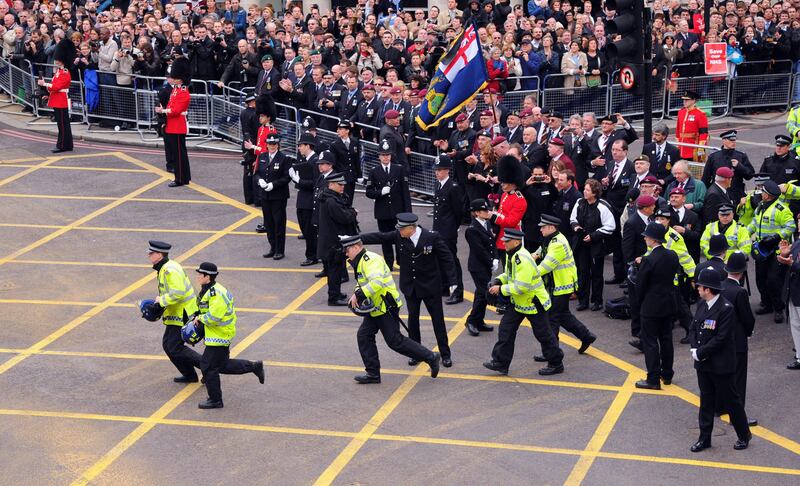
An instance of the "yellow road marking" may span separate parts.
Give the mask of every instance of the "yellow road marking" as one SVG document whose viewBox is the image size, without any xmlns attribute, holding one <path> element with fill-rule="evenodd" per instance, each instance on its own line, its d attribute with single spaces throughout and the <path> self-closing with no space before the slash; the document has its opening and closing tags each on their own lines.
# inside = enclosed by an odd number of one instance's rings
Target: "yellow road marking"
<svg viewBox="0 0 800 486">
<path fill-rule="evenodd" d="M 60 159 L 59 157 L 51 157 L 46 159 L 42 162 L 38 164 L 32 166 L 0 181 L 0 186 L 3 186 L 21 178 L 29 174 L 54 163 Z"/>
<path fill-rule="evenodd" d="M 41 161 L 47 157 L 35 157 L 21 158 L 4 160 L 0 160 L 0 165 L 4 165 L 18 163 L 25 163 L 30 162 Z"/>
<path fill-rule="evenodd" d="M 179 229 L 157 228 L 150 229 L 146 228 L 131 228 L 88 226 L 73 228 L 73 230 L 90 231 L 104 231 L 120 233 L 128 232 L 165 233 L 207 234 L 214 234 L 217 230 L 207 229 L 209 230 L 195 229 Z M 52 225 L 19 223 L 0 223 L 0 227 L 19 228 L 50 229 L 60 229 L 64 225 Z M 254 231 L 233 231 L 228 235 L 255 236 L 263 239 L 265 236 Z M 301 233 L 287 233 L 286 237 L 297 237 Z"/>
<path fill-rule="evenodd" d="M 87 484 L 96 478 L 127 450 L 137 442 L 161 421 L 165 418 L 190 396 L 202 386 L 198 382 L 184 388 L 163 405 L 84 472 L 81 476 L 72 483 L 73 486 Z M 323 281 L 317 281 L 291 302 L 287 306 L 281 313 L 277 314 L 241 341 L 230 350 L 231 357 L 236 357 L 257 339 L 272 328 L 276 324 L 289 315 L 291 311 L 298 308 L 325 285 Z M 255 215 L 251 214 L 247 217 L 251 218 Z"/>
<path fill-rule="evenodd" d="M 77 266 L 85 266 L 132 268 L 151 268 L 152 266 L 147 264 L 127 263 L 99 262 L 73 261 L 16 259 L 14 260 L 8 260 L 7 263 L 34 265 L 54 265 Z M 220 270 L 232 271 L 255 272 L 301 273 L 315 273 L 320 270 L 307 268 L 269 268 L 247 267 L 219 267 Z M 251 219 L 256 216 L 247 214 L 246 218 Z"/>
<path fill-rule="evenodd" d="M 151 173 L 148 171 L 143 169 L 121 168 L 99 167 L 62 166 L 47 165 L 39 168 L 45 170 L 55 169 L 53 170 L 69 170 L 84 171 L 107 172 L 139 173 Z M 25 168 L 37 167 L 33 164 L 3 164 L 4 167 Z"/>
<path fill-rule="evenodd" d="M 11 193 L 0 193 L 0 197 L 10 198 L 31 199 L 79 200 L 102 201 L 116 201 L 120 197 L 108 196 L 83 196 L 63 195 L 41 194 Z M 130 200 L 133 202 L 164 203 L 196 204 L 219 205 L 227 205 L 227 203 L 215 200 L 189 199 L 165 199 L 155 198 L 139 197 Z M 165 181 L 162 178 L 159 183 Z"/>
<path fill-rule="evenodd" d="M 367 422 L 358 433 L 320 475 L 315 482 L 315 486 L 330 485 L 361 449 L 388 417 L 400 404 L 407 396 L 428 370 L 428 364 L 421 363 L 403 382 Z M 451 346 L 466 327 L 458 324 L 448 333 L 448 340 Z M 468 316 L 469 312 L 460 319 L 462 325 Z"/>
<path fill-rule="evenodd" d="M 119 291 L 98 305 L 90 309 L 31 346 L 29 351 L 38 351 L 44 348 L 84 322 L 97 315 L 112 304 L 133 292 L 148 282 L 155 278 L 155 272 L 150 273 L 123 289 Z M 224 236 L 226 231 L 232 230 L 253 219 L 254 215 L 248 215 L 226 228 L 202 241 L 175 259 L 180 262 L 186 259 L 212 244 Z M 0 374 L 4 373 L 31 355 L 29 354 L 19 354 L 0 365 Z"/>
<path fill-rule="evenodd" d="M 684 465 L 699 467 L 796 476 L 800 475 L 800 469 L 786 468 L 678 458 L 607 452 L 594 452 L 576 449 L 558 448 L 521 444 L 487 442 L 467 440 L 385 434 L 374 434 L 370 440 L 427 444 L 484 449 L 491 449 L 609 459 L 627 461 Z M 155 421 L 155 425 L 166 425 L 264 432 L 269 433 L 331 437 L 356 438 L 359 433 L 322 429 L 316 429 L 195 420 L 173 419 L 166 418 Z M 120 422 L 143 423 L 147 421 L 148 417 L 125 416 L 52 411 L 5 409 L 0 409 L 0 416 L 35 417 Z"/>
<path fill-rule="evenodd" d="M 633 395 L 635 379 L 633 374 L 629 374 L 624 384 L 619 391 L 603 417 L 586 447 L 584 451 L 595 453 L 600 452 L 605 443 L 619 419 L 622 413 Z M 580 485 L 594 462 L 594 457 L 590 456 L 581 456 L 573 468 L 564 485 Z"/>
</svg>

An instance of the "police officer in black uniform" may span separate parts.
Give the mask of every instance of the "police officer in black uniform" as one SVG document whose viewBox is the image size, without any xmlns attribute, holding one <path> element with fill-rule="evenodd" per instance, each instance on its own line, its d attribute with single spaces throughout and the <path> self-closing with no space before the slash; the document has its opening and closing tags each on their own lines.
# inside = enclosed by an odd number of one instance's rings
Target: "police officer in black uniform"
<svg viewBox="0 0 800 486">
<path fill-rule="evenodd" d="M 489 332 L 493 330 L 492 326 L 486 325 L 484 321 L 487 303 L 486 293 L 493 272 L 499 268 L 499 260 L 497 256 L 496 239 L 493 226 L 490 222 L 491 214 L 491 207 L 486 199 L 477 199 L 470 202 L 470 208 L 473 218 L 470 225 L 465 231 L 465 238 L 469 246 L 468 269 L 476 287 L 472 308 L 465 324 L 470 335 L 478 336 L 480 332 Z"/>
<path fill-rule="evenodd" d="M 313 223 L 315 187 L 320 174 L 318 167 L 318 155 L 314 150 L 313 137 L 304 134 L 299 138 L 297 162 L 289 169 L 289 174 L 297 190 L 296 210 L 298 222 L 306 246 L 305 251 L 306 260 L 302 262 L 300 266 L 309 266 L 318 263 L 316 251 L 317 243 L 317 228 Z"/>
<path fill-rule="evenodd" d="M 449 295 L 445 303 L 449 305 L 457 304 L 463 301 L 463 280 L 461 266 L 457 256 L 458 236 L 458 230 L 465 213 L 465 195 L 462 186 L 449 175 L 453 165 L 448 155 L 440 155 L 434 166 L 436 177 L 436 189 L 434 195 L 433 224 L 433 230 L 439 233 L 444 240 L 454 259 L 457 285 L 456 290 Z M 443 289 L 444 294 L 448 289 Z"/>
<path fill-rule="evenodd" d="M 260 124 L 255 110 L 256 100 L 255 95 L 251 94 L 245 98 L 245 108 L 240 115 L 240 122 L 243 142 L 242 145 L 242 159 L 240 163 L 243 167 L 243 189 L 245 204 L 253 204 L 256 202 L 254 197 L 257 193 L 254 189 L 253 171 L 256 160 L 254 153 L 244 147 L 244 142 L 249 141 L 252 143 L 257 143 L 258 131 Z"/>
<path fill-rule="evenodd" d="M 755 171 L 747 155 L 743 152 L 736 150 L 737 130 L 728 130 L 720 134 L 723 144 L 721 149 L 710 154 L 705 165 L 702 177 L 702 181 L 709 187 L 713 184 L 717 169 L 724 167 L 728 167 L 732 169 L 734 174 L 732 180 L 731 185 L 728 191 L 732 201 L 737 202 L 744 196 L 744 180 L 751 180 Z"/>
<path fill-rule="evenodd" d="M 764 160 L 760 172 L 768 174 L 770 179 L 779 185 L 800 179 L 800 160 L 790 148 L 792 141 L 791 137 L 782 134 L 775 136 L 775 153 Z M 800 211 L 800 201 L 789 201 L 789 205 L 795 215 Z"/>
<path fill-rule="evenodd" d="M 456 286 L 455 263 L 446 244 L 439 234 L 418 226 L 418 216 L 412 213 L 399 213 L 397 217 L 397 229 L 393 231 L 361 234 L 363 244 L 380 244 L 387 243 L 394 244 L 397 252 L 397 259 L 400 266 L 400 289 L 406 298 L 409 316 L 408 320 L 409 338 L 421 343 L 419 321 L 419 312 L 423 301 L 431 318 L 443 366 L 448 367 L 452 366 L 451 352 L 445 325 L 441 293 L 445 282 L 453 292 Z M 411 358 L 408 365 L 413 366 L 419 363 Z M 442 281 L 443 274 L 447 281 Z"/>
<path fill-rule="evenodd" d="M 261 195 L 263 216 L 269 244 L 269 251 L 262 256 L 265 258 L 272 258 L 276 260 L 284 259 L 286 224 L 286 210 L 289 197 L 289 170 L 293 161 L 279 150 L 280 139 L 277 134 L 270 134 L 267 139 L 267 151 L 259 155 L 257 173 L 259 186 L 263 191 Z"/>
<path fill-rule="evenodd" d="M 374 215 L 377 220 L 379 232 L 390 232 L 394 230 L 397 223 L 397 214 L 411 212 L 411 201 L 407 178 L 403 166 L 392 162 L 392 145 L 390 140 L 383 140 L 379 145 L 379 164 L 371 170 L 365 183 L 367 197 L 374 200 Z M 393 242 L 387 242 L 382 248 L 384 258 L 389 268 L 393 268 L 394 262 Z"/>
<path fill-rule="evenodd" d="M 696 443 L 691 446 L 691 452 L 699 452 L 710 447 L 717 401 L 721 402 L 721 406 L 727 411 L 738 438 L 734 445 L 735 450 L 747 449 L 752 436 L 745 411 L 735 385 L 736 356 L 734 308 L 720 293 L 723 287 L 721 276 L 714 269 L 708 268 L 703 270 L 697 277 L 696 282 L 699 295 L 702 300 L 698 305 L 691 329 L 690 338 L 691 346 L 690 350 L 698 378 L 700 393 L 700 403 L 699 420 L 700 435 Z"/>
<path fill-rule="evenodd" d="M 312 226 L 314 227 L 315 241 L 317 241 L 313 249 L 317 258 L 323 262 L 323 270 L 314 275 L 317 279 L 327 276 L 327 263 L 325 259 L 317 254 L 319 231 L 319 216 L 320 198 L 323 192 L 328 186 L 327 177 L 334 174 L 333 169 L 333 155 L 329 152 L 321 152 L 316 159 L 316 163 L 318 171 L 313 187 L 312 216 Z"/>
<path fill-rule="evenodd" d="M 335 163 L 334 168 L 336 172 L 343 173 L 347 182 L 346 193 L 352 206 L 354 201 L 355 183 L 361 176 L 361 146 L 358 140 L 351 135 L 352 126 L 349 120 L 343 119 L 338 122 L 337 129 L 338 138 L 334 142 L 330 144 L 330 150 L 333 154 Z"/>
<path fill-rule="evenodd" d="M 351 207 L 344 191 L 347 184 L 344 174 L 334 172 L 324 179 L 327 186 L 321 193 L 319 199 L 319 233 L 317 249 L 317 256 L 324 261 L 328 279 L 328 306 L 346 306 L 348 303 L 346 295 L 341 292 L 341 285 L 343 277 L 346 273 L 344 256 L 339 245 L 339 235 L 353 235 L 359 233 L 356 210 Z M 330 156 L 328 152 L 324 152 L 323 157 L 326 161 Z"/>
</svg>

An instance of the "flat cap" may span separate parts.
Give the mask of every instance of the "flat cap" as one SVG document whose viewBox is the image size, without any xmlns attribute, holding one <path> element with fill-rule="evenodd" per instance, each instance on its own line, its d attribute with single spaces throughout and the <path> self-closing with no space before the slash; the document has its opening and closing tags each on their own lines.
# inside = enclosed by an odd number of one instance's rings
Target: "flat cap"
<svg viewBox="0 0 800 486">
<path fill-rule="evenodd" d="M 217 266 L 213 263 L 209 262 L 202 262 L 196 270 L 197 273 L 205 274 L 214 276 L 218 274 L 218 270 Z"/>
<path fill-rule="evenodd" d="M 505 229 L 504 234 L 502 238 L 503 241 L 516 240 L 521 240 L 524 238 L 524 234 L 522 231 L 514 229 Z"/>
<path fill-rule="evenodd" d="M 162 241 L 154 240 L 149 240 L 148 245 L 149 243 L 149 249 L 148 247 L 149 252 L 154 252 L 167 253 L 171 250 L 172 245 Z"/>
<path fill-rule="evenodd" d="M 412 213 L 398 213 L 396 216 L 397 219 L 396 228 L 400 229 L 399 228 L 416 225 L 418 221 L 418 216 Z"/>
<path fill-rule="evenodd" d="M 339 241 L 343 248 L 346 248 L 357 244 L 361 244 L 362 242 L 360 235 L 339 235 Z"/>
<path fill-rule="evenodd" d="M 561 223 L 561 219 L 556 216 L 548 214 L 542 214 L 540 218 L 540 222 L 538 224 L 539 227 L 548 225 L 559 226 Z"/>
</svg>

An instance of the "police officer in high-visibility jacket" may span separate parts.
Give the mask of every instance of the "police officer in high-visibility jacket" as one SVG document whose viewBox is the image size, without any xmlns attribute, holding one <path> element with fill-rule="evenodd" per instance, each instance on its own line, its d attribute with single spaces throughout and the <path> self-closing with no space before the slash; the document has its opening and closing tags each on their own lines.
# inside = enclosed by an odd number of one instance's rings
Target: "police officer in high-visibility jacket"
<svg viewBox="0 0 800 486">
<path fill-rule="evenodd" d="M 59 153 L 73 150 L 73 140 L 71 130 L 69 110 L 69 90 L 71 82 L 71 76 L 69 71 L 65 66 L 73 65 L 73 56 L 74 48 L 66 45 L 72 42 L 68 39 L 64 39 L 57 44 L 54 53 L 54 61 L 56 69 L 50 83 L 46 83 L 43 79 L 38 80 L 38 85 L 46 88 L 48 92 L 47 106 L 53 110 L 58 132 L 56 148 L 51 153 Z"/>
<path fill-rule="evenodd" d="M 554 334 L 558 338 L 559 328 L 562 327 L 577 337 L 581 342 L 578 354 L 583 354 L 596 339 L 595 335 L 588 330 L 585 325 L 572 314 L 569 309 L 570 295 L 578 291 L 578 281 L 577 270 L 571 246 L 567 239 L 558 229 L 561 223 L 560 218 L 545 213 L 541 218 L 539 225 L 541 233 L 544 238 L 542 247 L 546 250 L 536 270 L 542 275 L 551 296 L 552 306 L 549 315 L 550 324 Z M 534 361 L 545 362 L 544 356 L 535 356 Z"/>
<path fill-rule="evenodd" d="M 724 234 L 728 242 L 728 249 L 725 257 L 725 261 L 734 251 L 740 251 L 748 256 L 751 251 L 751 237 L 746 227 L 734 220 L 734 214 L 733 207 L 724 203 L 718 210 L 718 220 L 706 226 L 700 241 L 701 252 L 710 260 L 713 256 L 709 250 L 709 246 L 711 237 L 717 234 Z M 760 193 L 758 196 L 760 201 Z"/>
<path fill-rule="evenodd" d="M 390 270 L 383 258 L 377 254 L 364 249 L 360 235 L 340 237 L 341 245 L 354 271 L 357 285 L 347 304 L 359 315 L 363 315 L 363 320 L 357 334 L 358 348 L 365 366 L 366 374 L 355 376 L 355 381 L 360 384 L 381 383 L 379 355 L 374 336 L 380 331 L 387 345 L 393 350 L 418 362 L 426 362 L 430 367 L 431 377 L 435 379 L 439 372 L 441 356 L 400 333 L 399 328 L 399 308 L 402 304 L 399 293 L 392 278 Z"/>
<path fill-rule="evenodd" d="M 791 148 L 795 151 L 798 156 L 800 156 L 800 103 L 796 102 L 794 107 L 790 112 L 787 118 L 786 129 L 793 139 Z"/>
<path fill-rule="evenodd" d="M 155 109 L 156 113 L 166 115 L 166 121 L 164 129 L 164 146 L 167 165 L 175 168 L 173 181 L 168 184 L 169 187 L 176 187 L 189 184 L 191 177 L 190 167 L 186 145 L 186 136 L 188 132 L 187 117 L 191 97 L 188 90 L 188 85 L 191 81 L 191 67 L 187 59 L 182 57 L 175 60 L 170 67 L 170 76 L 174 83 L 167 106 L 158 105 Z"/>
<path fill-rule="evenodd" d="M 753 181 L 755 186 L 753 190 L 749 192 L 739 201 L 733 201 L 736 205 L 736 218 L 740 226 L 747 227 L 753 219 L 753 216 L 758 205 L 761 201 L 761 195 L 763 192 L 763 186 L 766 181 L 771 179 L 768 174 L 760 173 L 754 174 Z M 749 251 L 745 253 L 749 254 Z"/>
<path fill-rule="evenodd" d="M 513 357 L 517 331 L 522 321 L 527 318 L 530 323 L 535 337 L 542 345 L 542 353 L 548 364 L 537 372 L 541 375 L 552 375 L 564 372 L 563 353 L 549 323 L 547 313 L 551 306 L 551 301 L 532 256 L 521 244 L 525 233 L 516 229 L 506 227 L 503 238 L 506 253 L 505 272 L 493 280 L 488 292 L 493 295 L 501 294 L 510 297 L 511 304 L 503 315 L 498 329 L 498 340 L 493 349 L 491 360 L 482 364 L 488 369 L 507 375 L 509 366 Z"/>
<path fill-rule="evenodd" d="M 232 294 L 216 280 L 218 269 L 214 263 L 202 262 L 197 269 L 197 283 L 201 289 L 197 297 L 198 313 L 191 324 L 196 328 L 203 327 L 205 349 L 200 362 L 200 366 L 208 395 L 208 399 L 197 406 L 201 409 L 223 408 L 220 374 L 240 374 L 254 373 L 262 385 L 265 379 L 263 362 L 237 359 L 230 359 L 230 345 L 236 333 L 236 314 Z"/>
<path fill-rule="evenodd" d="M 689 253 L 682 235 L 670 226 L 671 220 L 671 212 L 666 208 L 659 208 L 654 214 L 655 221 L 666 228 L 664 247 L 677 255 L 681 271 L 677 273 L 674 280 L 675 288 L 676 315 L 681 326 L 685 331 L 685 336 L 681 340 L 681 344 L 688 344 L 688 335 L 692 317 L 689 307 L 689 302 L 692 286 L 692 281 L 695 275 L 696 263 Z M 651 249 L 646 253 L 650 253 Z"/>
<path fill-rule="evenodd" d="M 787 204 L 779 199 L 781 195 L 781 188 L 772 180 L 765 182 L 761 201 L 755 212 L 753 220 L 748 227 L 754 241 L 752 252 L 756 267 L 756 282 L 761 298 L 761 306 L 755 313 L 759 315 L 773 313 L 774 322 L 783 323 L 783 311 L 784 305 L 782 291 L 786 270 L 786 266 L 778 264 L 776 258 L 781 240 L 789 241 L 796 230 L 796 224 L 793 216 Z"/>
<path fill-rule="evenodd" d="M 197 310 L 197 306 L 194 290 L 190 281 L 179 263 L 167 257 L 172 245 L 161 241 L 149 240 L 148 257 L 157 273 L 159 295 L 155 300 L 157 304 L 164 308 L 162 319 L 165 325 L 165 329 L 162 341 L 163 350 L 181 374 L 173 380 L 177 383 L 191 383 L 199 381 L 195 368 L 200 366 L 200 355 L 192 349 L 184 345 L 181 333 L 181 328 Z"/>
</svg>

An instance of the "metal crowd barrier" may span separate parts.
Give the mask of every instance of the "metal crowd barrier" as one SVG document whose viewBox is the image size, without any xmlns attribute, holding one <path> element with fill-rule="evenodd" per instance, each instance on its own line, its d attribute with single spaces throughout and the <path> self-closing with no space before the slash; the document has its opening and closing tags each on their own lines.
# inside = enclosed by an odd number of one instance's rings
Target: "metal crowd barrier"
<svg viewBox="0 0 800 486">
<path fill-rule="evenodd" d="M 30 109 L 34 114 L 36 107 L 35 99 L 37 92 L 37 86 L 33 73 L 33 69 L 30 62 L 26 59 L 21 60 L 22 68 L 13 65 L 9 59 L 2 59 L 0 62 L 0 86 L 10 96 L 11 103 L 23 105 Z"/>
<path fill-rule="evenodd" d="M 731 92 L 731 109 L 760 108 L 760 107 L 777 106 L 788 107 L 792 99 L 792 73 L 784 74 L 766 74 L 755 76 L 741 76 L 733 78 Z"/>
<path fill-rule="evenodd" d="M 547 88 L 542 91 L 541 107 L 560 111 L 566 118 L 575 113 L 593 112 L 599 117 L 606 116 L 608 112 L 609 85 L 607 75 L 603 75 L 605 83 L 601 79 L 601 85 L 594 87 L 583 86 L 577 87 L 569 87 Z M 555 85 L 563 85 L 563 80 L 575 77 L 571 75 L 558 74 L 546 76 L 543 82 L 545 86 L 550 85 L 549 80 L 556 80 Z"/>
<path fill-rule="evenodd" d="M 711 109 L 714 114 L 719 116 L 723 116 L 729 112 L 730 84 L 727 76 L 697 76 L 689 78 L 684 78 L 680 77 L 672 80 L 675 84 L 674 89 L 671 89 L 667 98 L 667 114 L 674 116 L 684 106 L 681 97 L 686 90 L 691 90 L 696 92 L 700 95 L 701 101 L 705 102 L 703 108 Z"/>
<path fill-rule="evenodd" d="M 609 87 L 609 103 L 607 113 L 621 113 L 625 118 L 643 116 L 645 112 L 644 100 L 642 96 L 638 96 L 634 92 L 626 90 L 619 84 L 612 83 Z M 664 76 L 666 73 L 666 69 L 662 75 L 653 77 L 653 85 L 652 100 L 650 111 L 655 118 L 659 114 L 663 119 L 665 88 Z M 619 71 L 614 71 L 611 76 L 612 81 L 618 78 Z"/>
<path fill-rule="evenodd" d="M 72 123 L 85 123 L 86 119 L 85 115 L 86 111 L 83 83 L 80 71 L 78 73 L 78 79 L 73 79 L 70 85 L 69 98 L 71 103 L 70 110 L 70 115 L 72 119 Z M 33 64 L 34 71 L 43 75 L 46 82 L 51 82 L 53 74 L 57 66 L 53 64 Z M 36 106 L 35 111 L 37 117 L 50 116 L 54 111 L 47 106 L 47 102 L 37 95 L 34 100 Z"/>
</svg>

